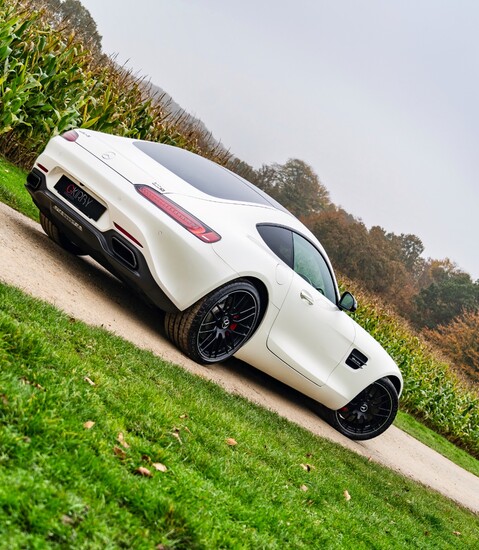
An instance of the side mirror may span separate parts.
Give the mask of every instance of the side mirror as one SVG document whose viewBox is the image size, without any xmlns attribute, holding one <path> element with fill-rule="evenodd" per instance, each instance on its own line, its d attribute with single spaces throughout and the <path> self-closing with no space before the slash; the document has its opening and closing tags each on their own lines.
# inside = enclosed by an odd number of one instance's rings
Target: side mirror
<svg viewBox="0 0 479 550">
<path fill-rule="evenodd" d="M 342 294 L 342 295 L 338 304 L 338 307 L 342 310 L 350 312 L 352 312 L 356 311 L 357 307 L 357 301 L 353 295 L 349 292 L 347 291 Z"/>
</svg>

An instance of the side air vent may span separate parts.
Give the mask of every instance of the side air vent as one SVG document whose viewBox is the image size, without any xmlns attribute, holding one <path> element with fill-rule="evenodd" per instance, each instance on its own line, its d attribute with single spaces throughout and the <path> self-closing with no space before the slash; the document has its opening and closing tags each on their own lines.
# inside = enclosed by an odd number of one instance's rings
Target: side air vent
<svg viewBox="0 0 479 550">
<path fill-rule="evenodd" d="M 135 254 L 126 244 L 116 237 L 113 236 L 111 239 L 111 245 L 114 255 L 118 258 L 125 264 L 132 269 L 136 270 L 138 266 L 138 262 Z"/>
<path fill-rule="evenodd" d="M 367 363 L 368 359 L 363 353 L 354 348 L 346 360 L 346 364 L 350 367 L 355 370 L 363 368 L 366 363 Z"/>
</svg>

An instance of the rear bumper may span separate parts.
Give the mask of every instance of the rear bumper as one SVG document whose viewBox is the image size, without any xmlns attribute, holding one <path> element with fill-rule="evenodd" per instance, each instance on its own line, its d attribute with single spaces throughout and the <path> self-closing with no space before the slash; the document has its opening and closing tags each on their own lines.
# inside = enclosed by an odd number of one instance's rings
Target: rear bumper
<svg viewBox="0 0 479 550">
<path fill-rule="evenodd" d="M 141 251 L 135 247 L 120 233 L 114 230 L 101 232 L 84 218 L 78 215 L 70 206 L 47 189 L 45 174 L 34 167 L 27 177 L 26 188 L 39 210 L 47 217 L 74 243 L 80 247 L 82 251 L 91 256 L 99 263 L 142 296 L 144 300 L 167 312 L 174 312 L 179 310 L 157 284 L 152 275 L 145 258 Z"/>
</svg>

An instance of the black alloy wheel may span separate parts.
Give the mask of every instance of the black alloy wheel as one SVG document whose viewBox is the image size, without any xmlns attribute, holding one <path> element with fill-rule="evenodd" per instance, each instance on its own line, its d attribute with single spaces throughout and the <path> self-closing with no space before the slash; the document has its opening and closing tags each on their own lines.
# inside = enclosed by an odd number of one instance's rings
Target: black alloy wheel
<svg viewBox="0 0 479 550">
<path fill-rule="evenodd" d="M 248 281 L 242 279 L 228 284 L 214 291 L 185 311 L 177 314 L 167 314 L 165 318 L 165 326 L 167 334 L 172 341 L 190 357 L 194 360 L 201 363 L 213 363 L 223 361 L 231 357 L 248 339 L 252 334 L 258 323 L 260 312 L 260 299 L 257 289 Z"/>
<path fill-rule="evenodd" d="M 349 403 L 337 411 L 331 411 L 330 422 L 334 428 L 351 439 L 358 440 L 365 440 L 373 438 L 381 434 L 391 425 L 395 418 L 398 410 L 398 394 L 392 382 L 385 377 L 373 383 L 360 393 Z"/>
</svg>

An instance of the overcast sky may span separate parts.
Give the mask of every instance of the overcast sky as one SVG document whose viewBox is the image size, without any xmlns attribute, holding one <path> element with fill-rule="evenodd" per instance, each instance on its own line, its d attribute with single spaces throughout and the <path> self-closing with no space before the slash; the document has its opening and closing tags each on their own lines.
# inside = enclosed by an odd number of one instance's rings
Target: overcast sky
<svg viewBox="0 0 479 550">
<path fill-rule="evenodd" d="M 105 53 L 117 53 L 121 62 L 128 60 L 131 67 L 168 92 L 185 109 L 201 119 L 220 141 L 238 157 L 256 167 L 297 157 L 311 165 L 329 191 L 332 201 L 363 220 L 367 226 L 377 225 L 396 233 L 413 233 L 422 239 L 426 257 L 449 258 L 478 280 L 479 276 L 479 151 L 479 2 L 472 0 L 244 0 L 233 2 L 216 0 L 81 0 L 97 23 Z"/>
</svg>

